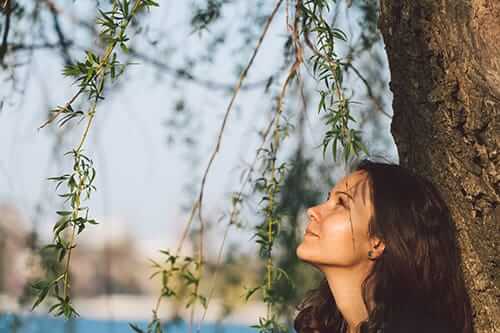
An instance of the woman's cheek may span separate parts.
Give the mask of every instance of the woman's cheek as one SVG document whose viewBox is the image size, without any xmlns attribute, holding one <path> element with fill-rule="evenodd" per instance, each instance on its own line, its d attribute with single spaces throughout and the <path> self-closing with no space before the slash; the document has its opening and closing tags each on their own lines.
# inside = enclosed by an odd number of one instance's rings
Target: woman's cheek
<svg viewBox="0 0 500 333">
<path fill-rule="evenodd" d="M 342 216 L 337 216 L 325 222 L 320 229 L 320 236 L 319 241 L 322 255 L 324 256 L 324 260 L 332 264 L 343 264 L 350 260 L 352 253 L 352 234 L 350 224 L 348 217 Z"/>
<path fill-rule="evenodd" d="M 344 240 L 347 232 L 351 233 L 350 224 L 348 215 L 340 214 L 335 214 L 337 215 L 332 215 L 321 224 L 320 231 L 321 238 L 327 241 L 328 244 L 334 244 L 340 241 Z"/>
</svg>

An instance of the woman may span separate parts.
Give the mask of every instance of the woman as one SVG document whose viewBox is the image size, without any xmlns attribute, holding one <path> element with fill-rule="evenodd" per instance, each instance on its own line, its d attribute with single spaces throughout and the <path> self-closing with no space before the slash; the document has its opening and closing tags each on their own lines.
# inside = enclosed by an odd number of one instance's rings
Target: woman
<svg viewBox="0 0 500 333">
<path fill-rule="evenodd" d="M 336 184 L 330 192 L 326 201 L 307 210 L 309 221 L 303 241 L 297 248 L 297 257 L 317 268 L 324 274 L 324 279 L 318 288 L 310 292 L 299 306 L 294 325 L 297 332 L 343 333 L 366 332 L 374 333 L 413 332 L 417 333 L 440 332 L 472 333 L 472 312 L 461 269 L 455 227 L 446 204 L 434 186 L 428 181 L 397 165 L 373 162 L 365 160 L 360 163 L 355 171 Z"/>
</svg>

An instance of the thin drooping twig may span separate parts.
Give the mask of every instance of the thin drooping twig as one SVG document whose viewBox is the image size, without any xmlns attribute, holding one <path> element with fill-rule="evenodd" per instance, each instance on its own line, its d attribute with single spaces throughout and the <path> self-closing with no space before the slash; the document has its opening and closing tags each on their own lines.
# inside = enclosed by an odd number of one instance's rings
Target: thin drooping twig
<svg viewBox="0 0 500 333">
<path fill-rule="evenodd" d="M 141 52 L 132 47 L 129 48 L 129 53 L 135 57 L 144 61 L 168 73 L 176 76 L 181 79 L 192 82 L 196 84 L 204 87 L 209 89 L 226 90 L 234 90 L 234 86 L 227 83 L 219 82 L 198 77 L 193 74 L 188 72 L 181 69 L 174 68 L 164 62 L 159 61 L 157 57 L 153 57 L 143 52 Z M 254 82 L 246 83 L 245 86 L 240 88 L 240 90 L 247 90 L 265 86 L 269 80 L 268 78 L 264 79 L 260 79 Z M 273 76 L 277 75 L 276 72 Z"/>
<path fill-rule="evenodd" d="M 46 42 L 44 43 L 35 44 L 15 43 L 8 43 L 7 46 L 8 51 L 12 52 L 17 51 L 22 51 L 24 50 L 29 51 L 45 49 L 54 49 L 62 45 L 60 44 L 62 43 L 54 43 Z M 65 41 L 65 46 L 72 46 L 74 43 L 70 41 Z"/>
<path fill-rule="evenodd" d="M 203 254 L 204 223 L 202 212 L 202 208 L 204 189 L 209 170 L 220 148 L 223 133 L 231 110 L 232 110 L 234 103 L 248 72 L 252 65 L 265 37 L 267 32 L 274 17 L 284 0 L 278 0 L 273 10 L 268 18 L 252 55 L 245 69 L 241 72 L 240 77 L 235 87 L 234 92 L 226 110 L 219 132 L 216 145 L 203 176 L 199 193 L 198 202 L 193 207 L 192 215 L 183 235 L 183 240 L 187 235 L 189 226 L 192 222 L 195 206 L 198 210 L 198 217 L 200 224 L 199 249 L 198 265 L 199 274 L 198 278 L 201 278 L 202 264 L 204 255 Z M 189 332 L 191 332 L 192 322 L 193 321 L 196 304 L 194 302 L 191 312 L 191 316 L 189 328 Z M 195 295 L 197 295 L 199 283 L 195 287 Z M 178 251 L 180 251 L 181 243 Z"/>
<path fill-rule="evenodd" d="M 289 25 L 287 27 L 291 34 L 295 52 L 295 60 L 289 70 L 289 72 L 282 86 L 278 99 L 278 103 L 276 113 L 273 136 L 274 144 L 274 155 L 271 161 L 271 179 L 275 179 L 275 175 L 276 169 L 275 165 L 277 160 L 277 152 L 279 149 L 280 142 L 279 129 L 279 123 L 281 115 L 283 111 L 283 103 L 289 83 L 293 77 L 299 73 L 300 66 L 303 62 L 303 49 L 300 42 L 299 37 L 298 25 L 300 14 L 301 3 L 298 0 L 296 4 L 294 22 L 293 26 Z M 269 251 L 269 255 L 266 267 L 267 273 L 267 290 L 271 290 L 273 277 L 272 272 L 273 262 L 270 250 Z M 272 222 L 272 217 L 270 222 L 268 220 L 268 241 L 271 243 L 273 239 Z M 267 305 L 267 321 L 271 320 L 272 304 L 270 301 Z M 269 195 L 269 206 L 271 207 L 270 211 L 272 212 L 272 208 L 274 203 L 274 192 L 273 195 Z"/>
<path fill-rule="evenodd" d="M 68 47 L 67 40 L 64 34 L 60 23 L 58 14 L 54 7 L 49 5 L 49 9 L 52 15 L 53 20 L 54 24 L 54 28 L 58 37 L 61 50 L 64 60 L 66 65 L 72 65 L 73 62 L 72 62 Z"/>
<path fill-rule="evenodd" d="M 252 55 L 246 67 L 242 72 L 238 81 L 235 87 L 234 92 L 225 113 L 221 127 L 218 136 L 216 145 L 203 176 L 198 198 L 192 208 L 190 217 L 185 228 L 177 249 L 177 253 L 179 253 L 186 238 L 193 218 L 198 209 L 200 220 L 202 216 L 201 202 L 202 203 L 204 188 L 207 176 L 213 162 L 219 150 L 222 138 L 222 135 L 229 115 L 237 95 L 248 72 L 259 50 L 263 40 L 275 15 L 283 1 L 284 0 L 278 0 L 270 16 L 269 16 Z"/>
<path fill-rule="evenodd" d="M 209 292 L 207 299 L 207 306 L 204 311 L 200 322 L 198 326 L 198 332 L 201 328 L 201 326 L 206 316 L 207 310 L 214 293 L 216 285 L 218 274 L 218 269 L 222 260 L 222 255 L 225 244 L 230 228 L 234 223 L 234 219 L 236 215 L 236 205 L 233 205 L 231 212 L 229 216 L 229 221 L 226 226 L 221 244 L 219 248 L 211 285 L 212 286 Z M 254 170 L 258 160 L 259 154 L 258 152 L 254 158 L 246 174 L 239 191 L 236 196 L 235 202 L 239 202 L 247 184 L 249 183 L 249 180 Z M 267 141 L 267 139 L 273 124 L 274 124 L 277 114 L 275 113 L 264 131 L 262 135 L 262 141 L 260 145 L 256 151 L 259 152 L 263 149 Z"/>
<path fill-rule="evenodd" d="M 349 62 L 345 63 L 341 62 L 340 64 L 344 65 L 347 69 L 351 68 L 358 77 L 362 81 L 365 86 L 367 90 L 367 93 L 370 99 L 375 105 L 377 110 L 387 117 L 392 118 L 393 117 L 386 112 L 385 112 L 382 106 L 378 100 L 376 98 L 373 93 L 373 91 L 367 80 L 361 73 L 353 64 Z"/>
<path fill-rule="evenodd" d="M 222 137 L 228 117 L 233 107 L 236 98 L 241 88 L 249 70 L 252 65 L 273 20 L 283 1 L 284 0 L 277 0 L 275 5 L 265 24 L 256 46 L 245 69 L 241 73 L 239 79 L 235 86 L 231 99 L 227 108 L 226 109 L 222 124 L 218 134 L 216 145 L 211 155 L 210 159 L 203 176 L 198 197 L 192 207 L 190 215 L 186 224 L 181 238 L 176 249 L 175 255 L 177 256 L 181 251 L 196 212 L 198 212 L 198 216 L 200 220 L 201 230 L 203 230 L 203 219 L 201 210 L 205 183 L 212 164 L 220 148 Z M 162 295 L 160 295 L 157 299 L 153 312 L 156 317 L 161 305 Z M 198 260 L 202 260 L 201 256 Z M 203 254 L 200 249 L 200 254 Z"/>
</svg>

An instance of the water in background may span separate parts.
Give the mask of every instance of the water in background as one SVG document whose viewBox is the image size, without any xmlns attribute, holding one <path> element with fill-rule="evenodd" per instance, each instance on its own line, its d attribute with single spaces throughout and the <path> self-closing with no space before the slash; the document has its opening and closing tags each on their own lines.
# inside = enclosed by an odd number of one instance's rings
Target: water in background
<svg viewBox="0 0 500 333">
<path fill-rule="evenodd" d="M 40 316 L 17 316 L 0 314 L 0 333 L 123 333 L 131 333 L 135 332 L 129 326 L 129 322 L 125 321 L 116 321 L 94 320 L 79 318 L 74 320 L 66 321 L 62 319 Z M 201 327 L 201 333 L 256 333 L 257 330 L 244 325 L 205 323 Z M 165 325 L 165 332 L 172 333 L 184 333 L 188 332 L 188 323 L 181 321 Z M 134 323 L 142 329 L 146 329 L 147 323 L 139 321 Z M 191 332 L 196 333 L 197 326 L 195 324 Z"/>
</svg>

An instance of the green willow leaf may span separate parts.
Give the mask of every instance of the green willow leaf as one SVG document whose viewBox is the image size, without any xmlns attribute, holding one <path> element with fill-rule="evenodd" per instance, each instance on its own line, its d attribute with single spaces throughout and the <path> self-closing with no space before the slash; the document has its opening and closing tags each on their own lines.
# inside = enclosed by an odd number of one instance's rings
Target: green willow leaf
<svg viewBox="0 0 500 333">
<path fill-rule="evenodd" d="M 131 323 L 129 323 L 129 326 L 134 332 L 139 333 L 146 333 L 145 331 L 140 328 L 135 324 Z"/>
</svg>

